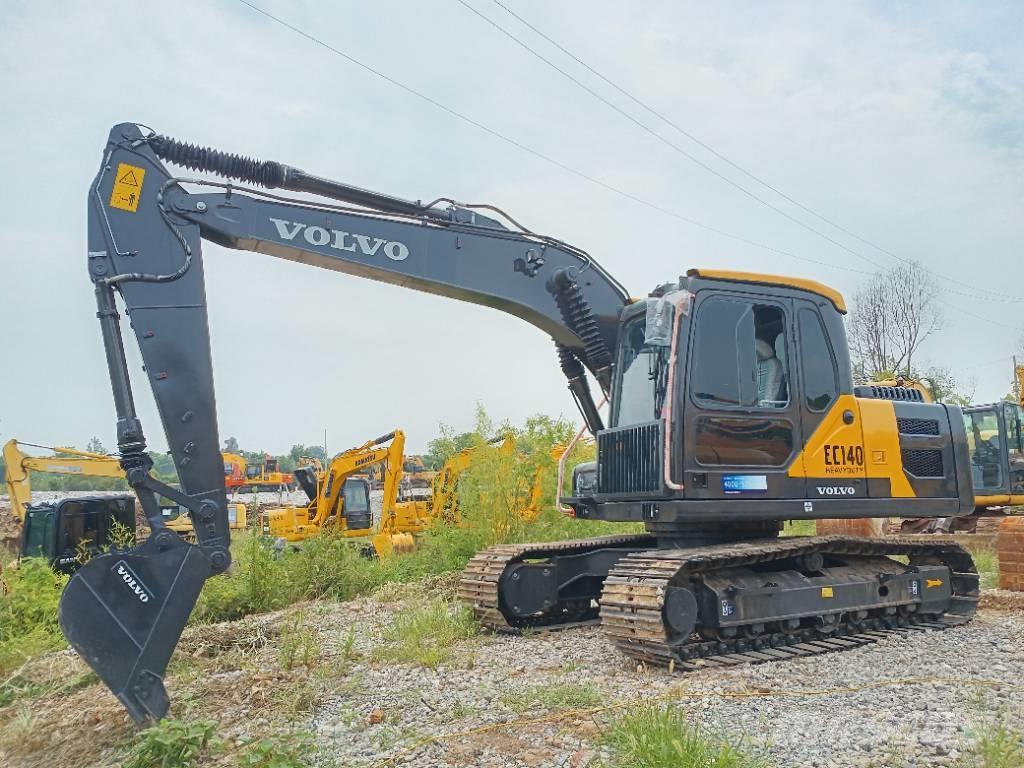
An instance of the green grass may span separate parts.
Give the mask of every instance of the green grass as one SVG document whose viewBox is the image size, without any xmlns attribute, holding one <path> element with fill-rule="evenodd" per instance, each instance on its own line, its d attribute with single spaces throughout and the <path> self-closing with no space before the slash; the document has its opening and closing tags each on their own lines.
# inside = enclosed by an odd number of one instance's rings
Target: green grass
<svg viewBox="0 0 1024 768">
<path fill-rule="evenodd" d="M 812 536 L 816 535 L 816 521 L 812 520 L 793 520 L 786 521 L 781 536 Z"/>
<path fill-rule="evenodd" d="M 507 693 L 501 697 L 502 703 L 517 712 L 523 712 L 537 710 L 547 710 L 554 711 L 572 709 L 587 709 L 599 706 L 603 702 L 602 694 L 590 683 L 573 683 L 569 682 L 531 687 Z"/>
<path fill-rule="evenodd" d="M 223 746 L 215 736 L 216 722 L 204 720 L 190 722 L 172 719 L 166 719 L 138 734 L 123 768 L 188 768 L 209 764 L 209 758 L 221 750 Z"/>
<path fill-rule="evenodd" d="M 317 636 L 314 630 L 303 625 L 303 618 L 301 612 L 295 615 L 286 627 L 282 630 L 277 647 L 278 656 L 281 668 L 287 671 L 299 666 L 310 667 L 319 657 L 319 650 Z"/>
<path fill-rule="evenodd" d="M 986 724 L 976 735 L 976 741 L 957 764 L 958 768 L 1021 768 L 1024 764 L 1024 733 L 1020 729 L 1009 726 L 999 720 Z"/>
<path fill-rule="evenodd" d="M 682 710 L 666 707 L 644 706 L 611 724 L 603 741 L 613 752 L 609 768 L 767 768 L 768 763 L 731 741 L 705 733 L 688 723 Z"/>
<path fill-rule="evenodd" d="M 418 605 L 398 615 L 394 621 L 383 633 L 383 644 L 374 650 L 373 659 L 379 661 L 412 664 L 429 668 L 435 668 L 449 661 L 453 654 L 453 646 L 459 641 L 478 635 L 479 627 L 467 606 L 436 600 L 430 602 Z"/>
<path fill-rule="evenodd" d="M 65 643 L 57 623 L 57 612 L 60 595 L 68 577 L 54 573 L 44 560 L 32 558 L 21 561 L 19 567 L 5 570 L 0 578 L 0 677 L 6 677 L 27 660 L 43 652 L 64 647 Z"/>
<path fill-rule="evenodd" d="M 982 589 L 994 589 L 998 586 L 999 566 L 997 553 L 992 547 L 988 546 L 973 545 L 968 548 L 980 577 L 980 585 Z"/>
</svg>

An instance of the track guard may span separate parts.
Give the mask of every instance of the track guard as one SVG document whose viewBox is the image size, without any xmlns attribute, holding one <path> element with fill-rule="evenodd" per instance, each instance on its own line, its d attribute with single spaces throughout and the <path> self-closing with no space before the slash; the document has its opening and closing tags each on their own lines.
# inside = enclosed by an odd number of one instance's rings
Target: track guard
<svg viewBox="0 0 1024 768">
<path fill-rule="evenodd" d="M 109 553 L 93 558 L 72 577 L 62 595 L 59 606 L 59 624 L 68 641 L 118 698 L 135 721 L 140 724 L 162 718 L 169 710 L 169 700 L 162 681 L 165 670 L 205 581 L 211 574 L 211 561 L 204 552 L 166 530 L 148 538 L 141 546 L 129 551 Z"/>
</svg>

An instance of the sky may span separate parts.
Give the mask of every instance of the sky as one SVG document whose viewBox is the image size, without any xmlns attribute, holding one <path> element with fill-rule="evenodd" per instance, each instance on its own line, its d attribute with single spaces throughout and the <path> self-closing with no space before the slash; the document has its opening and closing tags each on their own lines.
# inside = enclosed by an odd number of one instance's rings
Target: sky
<svg viewBox="0 0 1024 768">
<path fill-rule="evenodd" d="M 909 257 L 941 276 L 946 323 L 918 356 L 974 381 L 976 402 L 996 400 L 1009 390 L 1011 362 L 1024 326 L 1024 49 L 1019 44 L 1024 8 L 1020 3 L 738 3 L 503 0 L 524 19 L 724 157 L 884 252 L 822 222 L 681 135 L 593 76 L 489 0 L 465 1 L 658 134 L 781 210 L 827 235 L 833 243 L 756 201 L 660 141 L 518 46 L 459 2 L 251 0 L 295 27 L 578 174 L 530 154 L 425 102 L 235 0 L 183 1 L 170 6 L 8 0 L 0 36 L 0 124 L 6 181 L 0 189 L 0 326 L 3 340 L 0 439 L 83 446 L 93 435 L 113 449 L 115 420 L 86 262 L 85 199 L 111 124 L 136 120 L 172 137 L 278 161 L 351 184 L 414 200 L 443 196 L 498 205 L 529 226 L 588 250 L 636 296 L 697 266 L 767 272 L 817 279 L 851 296 L 871 271 Z M 460 431 L 472 428 L 478 401 L 497 422 L 546 413 L 578 420 L 549 339 L 529 324 L 496 311 L 206 243 L 204 254 L 221 439 L 234 435 L 244 449 L 284 453 L 294 444 L 327 442 L 332 453 L 400 426 L 410 451 L 423 450 L 442 422 Z M 132 339 L 128 339 L 136 398 L 152 449 L 167 449 Z"/>
</svg>

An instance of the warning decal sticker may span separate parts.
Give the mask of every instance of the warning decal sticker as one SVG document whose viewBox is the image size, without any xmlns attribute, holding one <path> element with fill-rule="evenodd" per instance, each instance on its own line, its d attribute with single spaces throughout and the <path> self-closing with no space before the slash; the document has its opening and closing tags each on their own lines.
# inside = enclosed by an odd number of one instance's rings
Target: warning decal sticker
<svg viewBox="0 0 1024 768">
<path fill-rule="evenodd" d="M 136 213 L 138 206 L 145 172 L 144 168 L 130 165 L 126 163 L 119 163 L 109 204 L 111 208 L 123 210 Z"/>
</svg>

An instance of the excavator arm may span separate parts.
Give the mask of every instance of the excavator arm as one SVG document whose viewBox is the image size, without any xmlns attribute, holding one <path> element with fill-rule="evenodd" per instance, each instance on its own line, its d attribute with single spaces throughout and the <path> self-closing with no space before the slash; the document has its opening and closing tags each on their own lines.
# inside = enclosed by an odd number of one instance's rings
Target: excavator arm
<svg viewBox="0 0 1024 768">
<path fill-rule="evenodd" d="M 552 337 L 573 396 L 593 432 L 602 425 L 583 370 L 588 368 L 606 393 L 609 389 L 619 315 L 629 294 L 585 252 L 480 212 L 491 207 L 460 205 L 445 199 L 426 204 L 398 199 L 321 178 L 276 162 L 254 160 L 188 144 L 124 123 L 111 129 L 98 174 L 88 193 L 88 272 L 93 285 L 115 407 L 120 462 L 150 524 L 152 535 L 133 551 L 96 557 L 71 579 L 61 600 L 60 619 L 65 636 L 138 721 L 161 718 L 170 706 L 162 681 L 166 666 L 206 578 L 225 571 L 230 563 L 227 503 L 217 427 L 201 240 L 252 251 L 500 309 L 530 322 Z M 136 411 L 125 355 L 115 294 L 119 295 L 138 343 L 182 489 L 167 487 L 151 476 L 144 432 Z M 189 510 L 198 543 L 189 545 L 166 528 L 157 496 L 166 496 Z M 224 177 L 224 182 L 175 176 L 167 164 Z M 334 201 L 310 203 L 266 191 L 275 188 L 314 195 Z"/>
</svg>

